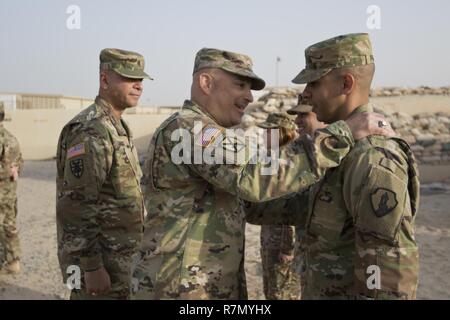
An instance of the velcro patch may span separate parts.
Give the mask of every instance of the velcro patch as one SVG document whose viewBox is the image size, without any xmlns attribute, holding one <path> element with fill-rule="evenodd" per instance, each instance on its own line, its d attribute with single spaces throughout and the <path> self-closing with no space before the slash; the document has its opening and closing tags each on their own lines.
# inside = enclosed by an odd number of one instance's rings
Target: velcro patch
<svg viewBox="0 0 450 320">
<path fill-rule="evenodd" d="M 205 147 L 209 146 L 219 135 L 222 131 L 219 129 L 215 127 L 209 126 L 205 126 L 202 130 L 202 131 L 198 136 L 196 139 L 196 144 Z"/>
<path fill-rule="evenodd" d="M 398 203 L 396 193 L 390 190 L 383 188 L 377 188 L 371 195 L 371 204 L 373 209 L 376 216 L 381 218 L 386 215 L 392 211 L 397 207 Z"/>
<path fill-rule="evenodd" d="M 227 136 L 226 136 L 223 141 L 222 144 L 224 149 L 229 151 L 236 152 L 234 153 L 240 152 L 244 147 L 245 149 L 245 144 L 241 139 L 236 136 L 231 136 L 233 137 Z"/>
<path fill-rule="evenodd" d="M 73 158 L 74 157 L 82 155 L 86 153 L 86 151 L 84 143 L 80 143 L 68 149 L 66 158 L 69 159 Z"/>
<path fill-rule="evenodd" d="M 324 191 L 324 192 L 320 194 L 319 199 L 319 200 L 323 201 L 327 203 L 331 203 L 333 199 L 332 194 L 329 192 L 328 191 Z"/>
<path fill-rule="evenodd" d="M 82 157 L 81 159 L 77 159 L 70 161 L 70 168 L 73 175 L 75 177 L 79 179 L 82 177 L 84 170 L 84 163 Z"/>
</svg>

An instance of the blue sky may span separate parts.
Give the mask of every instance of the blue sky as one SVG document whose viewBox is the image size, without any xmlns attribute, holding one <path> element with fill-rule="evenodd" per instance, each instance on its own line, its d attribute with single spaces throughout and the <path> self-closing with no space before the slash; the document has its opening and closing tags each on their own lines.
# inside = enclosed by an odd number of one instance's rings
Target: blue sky
<svg viewBox="0 0 450 320">
<path fill-rule="evenodd" d="M 119 1 L 93 0 L 39 0 L 1 0 L 0 5 L 0 92 L 20 92 L 49 93 L 89 97 L 94 97 L 98 90 L 98 54 L 103 47 L 115 47 L 137 51 L 145 55 L 148 71 L 156 81 L 146 81 L 141 103 L 147 105 L 178 105 L 189 96 L 191 77 L 195 53 L 202 47 L 215 47 L 248 54 L 253 58 L 255 72 L 265 79 L 269 86 L 276 83 L 275 63 L 277 55 L 281 58 L 278 81 L 280 85 L 289 85 L 291 80 L 304 66 L 304 48 L 311 44 L 344 33 L 369 32 L 373 43 L 377 69 L 374 86 L 437 86 L 450 85 L 450 2 L 445 0 L 409 1 L 360 0 L 320 1 L 280 0 L 276 1 L 236 0 L 219 1 L 209 0 L 174 1 L 138 0 Z M 65 24 L 70 15 L 65 12 L 71 4 L 80 7 L 80 30 L 69 30 Z M 369 30 L 366 23 L 370 15 L 366 11 L 371 4 L 380 7 L 380 29 Z"/>
</svg>

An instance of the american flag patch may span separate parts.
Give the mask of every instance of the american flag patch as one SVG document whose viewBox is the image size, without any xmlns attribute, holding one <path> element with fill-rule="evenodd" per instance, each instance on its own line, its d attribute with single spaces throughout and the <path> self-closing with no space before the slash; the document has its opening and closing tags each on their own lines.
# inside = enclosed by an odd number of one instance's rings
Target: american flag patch
<svg viewBox="0 0 450 320">
<path fill-rule="evenodd" d="M 221 132 L 221 130 L 217 128 L 213 127 L 207 127 L 209 126 L 205 127 L 197 138 L 196 140 L 197 144 L 203 146 L 201 147 L 206 147 L 212 142 L 216 139 L 216 138 Z"/>
<path fill-rule="evenodd" d="M 71 147 L 67 152 L 67 159 L 70 159 L 77 156 L 85 154 L 85 147 L 84 143 L 81 143 Z"/>
</svg>

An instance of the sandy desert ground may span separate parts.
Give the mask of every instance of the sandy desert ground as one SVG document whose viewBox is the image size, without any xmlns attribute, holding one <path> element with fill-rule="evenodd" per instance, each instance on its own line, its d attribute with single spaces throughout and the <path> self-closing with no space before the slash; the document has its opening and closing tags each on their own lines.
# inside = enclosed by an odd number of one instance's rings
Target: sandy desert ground
<svg viewBox="0 0 450 320">
<path fill-rule="evenodd" d="M 0 299 L 68 299 L 68 291 L 62 282 L 56 254 L 55 199 L 55 161 L 26 161 L 24 173 L 19 185 L 19 211 L 18 223 L 21 237 L 23 254 L 23 270 L 21 274 L 16 276 L 0 276 Z M 450 213 L 448 209 L 450 205 L 450 180 L 445 183 L 436 183 L 428 184 L 423 188 L 421 206 L 417 221 L 417 236 L 421 251 L 421 268 L 420 283 L 418 294 L 418 299 L 450 299 Z M 247 225 L 246 264 L 249 295 L 250 299 L 263 299 L 260 258 L 259 253 L 259 227 Z"/>
</svg>

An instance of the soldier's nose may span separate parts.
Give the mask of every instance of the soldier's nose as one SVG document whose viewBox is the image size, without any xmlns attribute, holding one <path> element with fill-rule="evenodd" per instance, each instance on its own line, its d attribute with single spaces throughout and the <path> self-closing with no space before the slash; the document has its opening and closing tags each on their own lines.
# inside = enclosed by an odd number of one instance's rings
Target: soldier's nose
<svg viewBox="0 0 450 320">
<path fill-rule="evenodd" d="M 136 82 L 134 85 L 134 88 L 141 91 L 143 90 L 143 85 L 142 81 L 138 81 L 140 82 Z"/>
<path fill-rule="evenodd" d="M 245 97 L 248 102 L 248 103 L 252 103 L 254 99 L 253 100 L 253 96 L 251 90 L 248 90 L 247 95 L 246 93 L 246 97 Z"/>
</svg>

